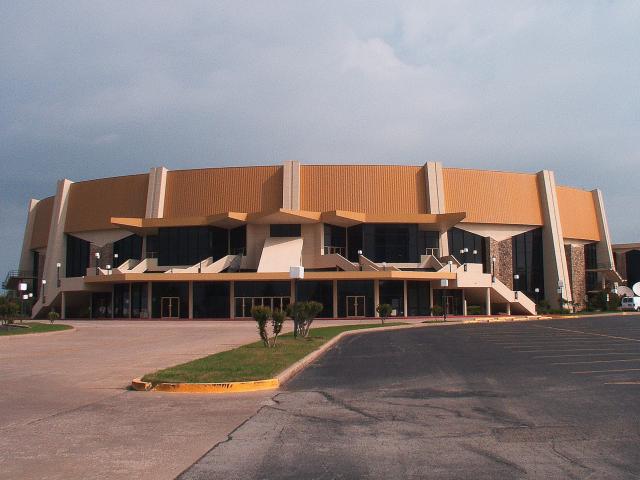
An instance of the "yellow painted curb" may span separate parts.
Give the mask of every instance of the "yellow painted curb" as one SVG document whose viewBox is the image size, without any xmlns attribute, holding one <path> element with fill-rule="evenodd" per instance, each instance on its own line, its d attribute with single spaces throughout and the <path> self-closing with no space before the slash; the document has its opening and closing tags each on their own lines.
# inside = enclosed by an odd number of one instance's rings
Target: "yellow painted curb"
<svg viewBox="0 0 640 480">
<path fill-rule="evenodd" d="M 175 393 L 230 393 L 247 392 L 276 389 L 279 387 L 279 381 L 276 377 L 271 379 L 240 382 L 214 383 L 161 383 L 154 385 L 135 378 L 132 382 L 132 389 L 139 391 L 147 391 L 151 390 L 155 391 Z"/>
</svg>

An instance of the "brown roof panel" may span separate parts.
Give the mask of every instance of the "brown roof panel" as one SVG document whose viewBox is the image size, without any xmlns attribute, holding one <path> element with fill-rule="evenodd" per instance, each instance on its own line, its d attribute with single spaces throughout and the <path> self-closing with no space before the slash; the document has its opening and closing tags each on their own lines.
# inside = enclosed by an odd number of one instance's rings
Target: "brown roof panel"
<svg viewBox="0 0 640 480">
<path fill-rule="evenodd" d="M 556 191 L 557 191 L 558 205 L 564 238 L 599 241 L 600 237 L 596 208 L 593 195 L 591 192 L 570 187 L 561 186 L 557 186 Z"/>
<path fill-rule="evenodd" d="M 413 214 L 428 213 L 424 168 L 414 166 L 360 165 L 300 165 L 301 209 L 312 211 L 330 211 L 341 210 L 371 214 Z"/>
<path fill-rule="evenodd" d="M 282 198 L 283 170 L 281 166 L 257 166 L 168 171 L 164 210 L 164 218 L 199 216 L 205 216 L 232 211 L 252 213 L 277 210 L 282 207 Z"/>
<path fill-rule="evenodd" d="M 445 194 L 445 204 L 447 212 L 466 212 L 467 216 L 464 222 L 476 223 L 531 225 L 543 225 L 541 203 L 536 174 L 529 174 L 450 168 L 443 168 L 443 175 Z"/>
<path fill-rule="evenodd" d="M 65 232 L 76 232 L 119 228 L 111 223 L 111 217 L 145 217 L 148 183 L 148 173 L 128 176 L 115 177 L 72 183 L 69 192 L 69 201 L 66 219 Z"/>
<path fill-rule="evenodd" d="M 46 247 L 48 242 L 48 238 L 51 222 L 55 197 L 51 196 L 39 201 L 34 207 L 35 211 L 34 224 L 30 247 L 32 249 L 36 249 Z"/>
</svg>

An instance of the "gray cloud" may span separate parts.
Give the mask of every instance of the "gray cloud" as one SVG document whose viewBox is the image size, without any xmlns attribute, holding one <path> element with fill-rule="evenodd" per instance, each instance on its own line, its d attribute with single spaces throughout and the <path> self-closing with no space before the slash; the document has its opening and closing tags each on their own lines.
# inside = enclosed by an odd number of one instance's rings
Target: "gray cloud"
<svg viewBox="0 0 640 480">
<path fill-rule="evenodd" d="M 415 2 L 154 2 L 5 2 L 0 8 L 0 150 L 4 174 L 0 190 L 0 220 L 2 227 L 1 271 L 16 265 L 27 199 L 52 195 L 57 178 L 81 179 L 139 172 L 161 163 L 170 168 L 275 163 L 294 158 L 307 163 L 351 162 L 420 164 L 428 160 L 442 160 L 446 165 L 524 171 L 554 168 L 561 183 L 604 190 L 614 241 L 639 240 L 638 224 L 628 220 L 627 209 L 637 200 L 640 112 L 640 4 L 634 1 L 536 2 Z"/>
</svg>

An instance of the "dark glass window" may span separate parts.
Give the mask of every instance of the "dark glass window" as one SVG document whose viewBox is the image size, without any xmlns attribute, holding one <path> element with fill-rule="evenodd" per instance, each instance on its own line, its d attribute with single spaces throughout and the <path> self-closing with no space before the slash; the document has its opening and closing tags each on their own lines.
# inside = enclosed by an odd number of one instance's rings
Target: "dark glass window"
<svg viewBox="0 0 640 480">
<path fill-rule="evenodd" d="M 353 262 L 357 262 L 359 257 L 358 256 L 358 251 L 363 249 L 363 224 L 358 225 L 347 228 L 348 259 Z"/>
<path fill-rule="evenodd" d="M 270 227 L 270 237 L 301 237 L 301 224 L 271 224 Z"/>
<path fill-rule="evenodd" d="M 67 235 L 66 248 L 66 262 L 65 277 L 78 277 L 85 276 L 89 263 L 90 243 L 85 240 L 75 237 L 71 235 Z"/>
<path fill-rule="evenodd" d="M 391 315 L 404 316 L 404 281 L 379 281 L 379 298 L 380 304 L 389 304 L 395 312 Z"/>
<path fill-rule="evenodd" d="M 158 258 L 159 246 L 159 242 L 158 235 L 148 235 L 146 238 L 146 258 Z"/>
<path fill-rule="evenodd" d="M 407 281 L 407 302 L 408 310 L 407 314 L 410 316 L 426 316 L 430 314 L 429 307 L 429 291 L 430 287 L 429 282 L 411 281 Z"/>
<path fill-rule="evenodd" d="M 129 284 L 115 284 L 114 287 L 114 318 L 128 318 L 130 309 Z"/>
<path fill-rule="evenodd" d="M 338 313 L 340 317 L 347 317 L 347 303 L 351 300 L 347 297 L 358 297 L 358 299 L 364 297 L 364 315 L 368 317 L 374 317 L 374 288 L 373 281 L 337 281 L 338 297 Z"/>
<path fill-rule="evenodd" d="M 214 261 L 228 254 L 228 230 L 216 227 L 176 227 L 174 228 L 160 228 L 157 240 L 159 265 L 193 265 L 209 257 L 213 257 Z"/>
<path fill-rule="evenodd" d="M 229 230 L 229 253 L 233 255 L 237 255 L 239 254 L 246 255 L 246 225 L 245 225 Z"/>
<path fill-rule="evenodd" d="M 514 278 L 514 290 L 518 290 L 524 292 L 529 298 L 544 297 L 543 245 L 542 238 L 542 229 L 538 228 L 513 237 L 512 240 L 512 252 L 513 274 L 519 276 L 519 280 Z M 536 296 L 535 288 L 540 288 L 540 293 Z"/>
<path fill-rule="evenodd" d="M 132 259 L 140 260 L 142 252 L 142 237 L 134 234 L 114 242 L 113 249 L 114 254 L 118 254 L 117 263 L 114 259 L 114 268 L 126 261 Z"/>
<path fill-rule="evenodd" d="M 148 283 L 131 283 L 131 314 L 132 318 L 149 318 L 148 305 Z"/>
<path fill-rule="evenodd" d="M 291 296 L 291 284 L 287 281 L 277 281 L 275 282 L 236 282 L 234 286 L 234 292 L 236 297 L 272 297 Z"/>
<path fill-rule="evenodd" d="M 316 301 L 322 303 L 323 309 L 318 316 L 320 318 L 331 318 L 333 315 L 333 281 L 298 281 L 296 284 L 296 301 Z"/>
<path fill-rule="evenodd" d="M 584 246 L 585 262 L 585 268 L 586 270 L 598 268 L 597 257 L 597 243 L 592 243 Z M 597 272 L 593 271 L 586 271 L 585 274 L 586 292 L 598 290 L 598 283 Z"/>
<path fill-rule="evenodd" d="M 112 296 L 110 292 L 92 292 L 91 296 L 92 318 L 111 318 L 112 316 L 111 301 L 112 303 Z"/>
<path fill-rule="evenodd" d="M 324 236 L 325 254 L 336 253 L 346 256 L 346 246 L 347 230 L 346 228 L 328 224 L 324 224 Z"/>
<path fill-rule="evenodd" d="M 188 318 L 189 307 L 188 286 L 188 282 L 154 282 L 152 285 L 152 314 L 153 318 L 173 317 Z"/>
<path fill-rule="evenodd" d="M 627 284 L 630 288 L 636 283 L 640 281 L 640 250 L 631 250 L 626 253 L 626 262 Z"/>
<path fill-rule="evenodd" d="M 457 228 L 451 228 L 448 232 L 449 253 L 462 263 L 482 263 L 485 267 L 485 272 L 488 271 L 485 259 L 485 250 L 486 238 Z M 466 248 L 467 252 L 461 253 Z M 477 253 L 474 255 L 474 250 Z"/>
<path fill-rule="evenodd" d="M 462 315 L 463 311 L 462 302 L 463 299 L 462 294 L 462 290 L 458 289 L 436 289 L 434 292 L 434 305 L 442 308 L 447 315 Z"/>
<path fill-rule="evenodd" d="M 194 318 L 229 318 L 230 314 L 229 309 L 230 284 L 226 282 L 197 282 L 193 284 L 193 312 Z"/>
</svg>

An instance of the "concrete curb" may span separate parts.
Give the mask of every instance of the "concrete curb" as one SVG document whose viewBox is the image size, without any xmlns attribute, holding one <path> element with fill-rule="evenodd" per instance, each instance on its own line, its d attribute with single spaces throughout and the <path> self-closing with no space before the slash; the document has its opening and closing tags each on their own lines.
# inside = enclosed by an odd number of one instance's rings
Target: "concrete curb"
<svg viewBox="0 0 640 480">
<path fill-rule="evenodd" d="M 248 392 L 277 389 L 280 385 L 276 378 L 262 380 L 241 382 L 213 383 L 159 383 L 154 386 L 149 382 L 145 382 L 139 379 L 133 379 L 131 386 L 135 391 L 156 391 L 174 393 L 207 393 L 211 394 Z"/>
<path fill-rule="evenodd" d="M 77 328 L 71 325 L 67 325 L 72 328 L 62 330 L 47 332 L 40 332 L 24 334 L 12 335 L 4 335 L 0 336 L 0 340 L 12 338 L 10 339 L 21 338 L 29 338 L 62 334 L 75 332 Z"/>
</svg>

